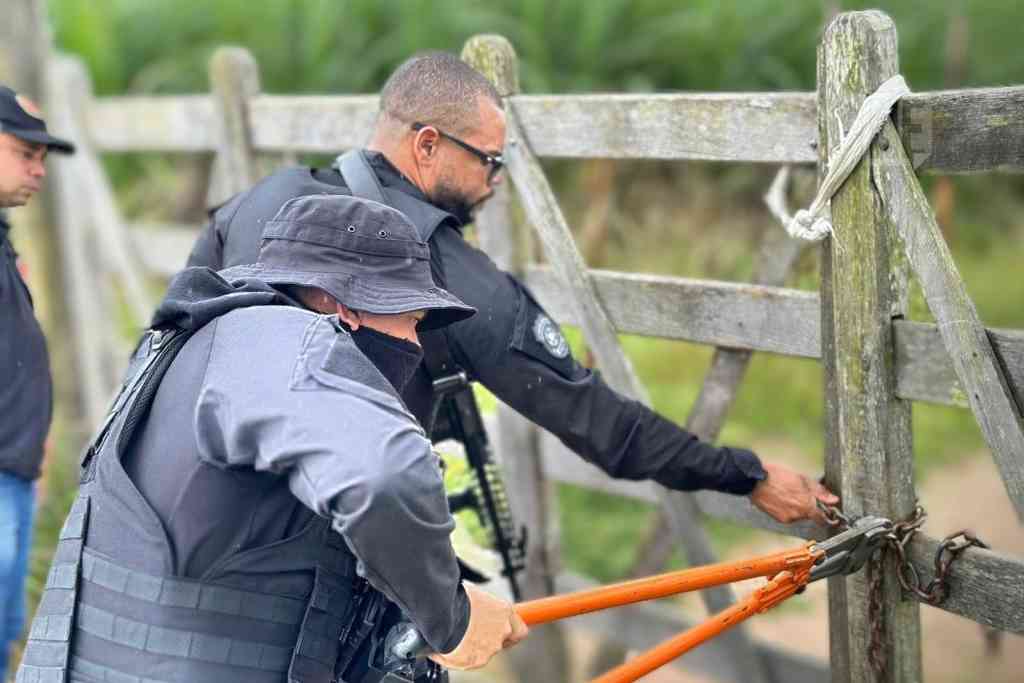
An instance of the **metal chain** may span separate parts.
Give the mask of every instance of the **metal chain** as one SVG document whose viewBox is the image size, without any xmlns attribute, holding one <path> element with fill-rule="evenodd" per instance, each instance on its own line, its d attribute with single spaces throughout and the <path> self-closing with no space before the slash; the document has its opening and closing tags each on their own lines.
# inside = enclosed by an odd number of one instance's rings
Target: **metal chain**
<svg viewBox="0 0 1024 683">
<path fill-rule="evenodd" d="M 948 574 L 955 560 L 969 547 L 990 547 L 968 530 L 962 530 L 946 537 L 939 545 L 934 560 L 934 577 L 925 585 L 919 573 L 907 555 L 907 547 L 926 520 L 927 514 L 919 502 L 915 502 L 915 510 L 907 520 L 894 523 L 884 538 L 886 543 L 879 549 L 895 552 L 897 559 L 897 576 L 902 589 L 930 605 L 937 606 L 946 600 L 949 594 Z M 869 644 L 868 657 L 877 680 L 885 680 L 887 664 L 883 635 L 884 631 L 883 590 L 883 565 L 882 554 L 876 554 L 867 565 L 869 589 L 868 617 L 871 624 L 871 640 Z M 830 527 L 841 532 L 851 527 L 852 521 L 837 508 L 823 504 L 819 500 L 818 505 Z"/>
<path fill-rule="evenodd" d="M 928 514 L 919 503 L 915 503 L 915 510 L 907 520 L 893 523 L 891 530 L 886 535 L 884 548 L 895 552 L 898 560 L 897 575 L 902 589 L 913 594 L 922 601 L 934 606 L 940 605 L 949 595 L 948 574 L 955 560 L 969 547 L 990 547 L 970 531 L 965 529 L 949 535 L 940 543 L 933 562 L 935 575 L 926 585 L 908 556 L 907 547 L 926 520 Z M 837 508 L 820 503 L 818 505 L 830 527 L 840 531 L 850 528 L 852 521 Z"/>
</svg>

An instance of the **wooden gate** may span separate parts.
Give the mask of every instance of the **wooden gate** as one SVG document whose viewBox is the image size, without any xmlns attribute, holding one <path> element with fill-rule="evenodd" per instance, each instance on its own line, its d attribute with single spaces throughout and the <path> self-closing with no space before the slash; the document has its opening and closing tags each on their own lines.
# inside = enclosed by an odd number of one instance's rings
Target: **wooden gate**
<svg viewBox="0 0 1024 683">
<path fill-rule="evenodd" d="M 752 284 L 592 270 L 585 265 L 538 158 L 688 159 L 825 166 L 867 94 L 899 70 L 893 22 L 879 11 L 841 14 L 830 24 L 819 47 L 817 93 L 687 93 L 656 95 L 522 95 L 515 52 L 504 38 L 478 35 L 467 43 L 462 56 L 493 80 L 505 98 L 509 125 L 506 152 L 510 179 L 478 219 L 483 247 L 502 267 L 521 275 L 554 317 L 581 328 L 609 384 L 640 401 L 648 399 L 617 339 L 618 334 L 648 335 L 712 345 L 717 351 L 687 426 L 707 439 L 716 438 L 753 351 L 820 359 L 825 369 L 827 480 L 843 496 L 845 512 L 903 519 L 914 507 L 909 406 L 915 400 L 969 407 L 977 418 L 1018 515 L 1024 515 L 1023 331 L 985 329 L 965 291 L 916 175 L 1024 170 L 1024 87 L 917 93 L 903 99 L 859 166 L 831 202 L 836 237 L 823 243 L 821 295 L 781 287 L 801 245 L 778 239 L 764 249 Z M 261 174 L 260 157 L 308 152 L 335 153 L 367 142 L 377 106 L 376 96 L 287 96 L 262 94 L 255 60 L 241 48 L 223 48 L 212 58 L 210 94 L 170 97 L 93 97 L 84 68 L 70 58 L 55 59 L 49 69 L 52 127 L 80 141 L 80 155 L 55 164 L 69 297 L 89 417 L 98 424 L 126 354 L 115 332 L 126 310 L 136 326 L 144 325 L 154 301 L 146 276 L 167 275 L 182 265 L 195 231 L 133 227 L 120 215 L 99 161 L 100 153 L 154 151 L 216 154 L 214 202 L 249 186 Z M 712 493 L 673 494 L 653 484 L 609 480 L 503 406 L 494 418 L 498 448 L 519 515 L 531 529 L 526 588 L 529 596 L 581 587 L 590 580 L 560 572 L 553 482 L 565 482 L 659 503 L 674 537 L 694 564 L 715 560 L 699 520 L 704 514 L 804 538 L 821 538 L 825 531 L 808 524 L 780 525 L 753 508 L 745 498 Z M 900 591 L 892 558 L 884 560 L 882 616 L 869 616 L 863 575 L 830 581 L 831 679 L 835 681 L 920 680 L 921 668 L 918 603 Z M 995 628 L 1024 634 L 1024 562 L 995 551 L 967 550 L 951 574 L 951 595 L 942 608 Z M 829 675 L 823 665 L 759 644 L 742 629 L 686 658 L 686 664 L 724 679 L 750 681 L 820 681 Z M 578 623 L 633 648 L 644 648 L 680 629 L 680 619 L 655 606 L 580 617 Z M 558 633 L 532 638 L 526 650 L 532 680 L 557 680 L 567 674 L 556 650 Z M 913 273 L 920 282 L 936 324 L 907 321 L 907 286 Z M 930 576 L 938 540 L 918 535 L 908 553 L 921 575 Z M 890 663 L 881 679 L 866 663 L 873 630 Z M 725 588 L 704 595 L 708 610 L 719 610 L 735 599 Z M 547 265 L 530 262 L 532 239 L 539 238 Z M 512 217 L 516 201 L 523 207 L 526 226 Z"/>
</svg>

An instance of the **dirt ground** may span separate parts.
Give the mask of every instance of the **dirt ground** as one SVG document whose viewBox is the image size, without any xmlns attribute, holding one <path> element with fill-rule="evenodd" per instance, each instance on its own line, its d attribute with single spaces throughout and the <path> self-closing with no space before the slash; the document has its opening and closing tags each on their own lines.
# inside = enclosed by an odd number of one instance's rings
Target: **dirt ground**
<svg viewBox="0 0 1024 683">
<path fill-rule="evenodd" d="M 923 504 L 930 514 L 924 531 L 931 536 L 940 538 L 962 528 L 970 528 L 999 552 L 1024 557 L 1024 528 L 1019 524 L 989 455 L 985 453 L 932 473 L 919 487 Z M 988 683 L 1019 683 L 1024 680 L 1024 637 L 1003 633 L 999 654 L 988 655 L 983 630 L 976 623 L 938 609 L 922 607 L 924 679 L 928 683 L 965 683 L 977 681 Z M 828 656 L 827 604 L 825 584 L 810 585 L 807 591 L 776 611 L 755 617 L 748 624 L 754 637 L 792 651 L 826 660 Z M 754 543 L 734 548 L 722 559 L 734 559 L 789 546 L 793 540 L 766 537 Z M 673 666 L 645 677 L 643 683 L 712 683 L 708 678 L 690 675 Z M 501 674 L 501 662 L 496 662 L 486 673 L 453 675 L 453 683 L 484 683 L 511 680 Z M 597 643 L 582 633 L 572 633 L 574 655 L 581 666 Z M 698 597 L 688 596 L 683 607 L 697 618 L 702 614 Z M 764 581 L 755 580 L 736 586 L 738 595 L 745 595 Z"/>
</svg>

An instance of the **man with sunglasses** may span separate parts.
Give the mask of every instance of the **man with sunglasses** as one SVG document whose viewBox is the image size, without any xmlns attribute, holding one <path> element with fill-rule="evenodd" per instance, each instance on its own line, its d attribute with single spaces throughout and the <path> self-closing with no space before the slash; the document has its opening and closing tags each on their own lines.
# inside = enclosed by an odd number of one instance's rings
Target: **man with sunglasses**
<svg viewBox="0 0 1024 683">
<path fill-rule="evenodd" d="M 434 280 L 479 310 L 478 316 L 422 338 L 427 360 L 406 388 L 402 398 L 436 441 L 453 433 L 443 414 L 435 425 L 434 385 L 461 372 L 472 381 L 479 381 L 503 401 L 556 436 L 585 459 L 617 478 L 651 479 L 676 490 L 711 489 L 751 497 L 753 504 L 782 522 L 821 518 L 815 500 L 836 504 L 837 499 L 821 485 L 783 465 L 764 463 L 749 450 L 710 445 L 639 403 L 613 391 L 598 374 L 576 363 L 560 330 L 515 277 L 501 270 L 482 252 L 463 240 L 462 229 L 503 180 L 501 155 L 505 142 L 505 116 L 500 95 L 482 75 L 451 54 L 434 52 L 414 56 L 398 67 L 383 87 L 375 130 L 368 147 L 342 156 L 331 169 L 292 168 L 275 173 L 219 208 L 194 248 L 188 264 L 221 268 L 255 261 L 263 223 L 293 196 L 322 193 L 375 196 L 408 215 L 430 247 Z"/>
<path fill-rule="evenodd" d="M 72 144 L 49 135 L 38 107 L 30 100 L 7 87 L 0 85 L 0 680 L 4 680 L 9 644 L 19 637 L 25 615 L 24 585 L 29 556 L 34 499 L 34 481 L 38 478 L 51 417 L 52 387 L 47 348 L 16 253 L 8 237 L 10 227 L 3 209 L 23 206 L 41 189 L 46 173 L 45 162 L 49 151 L 72 153 Z"/>
</svg>

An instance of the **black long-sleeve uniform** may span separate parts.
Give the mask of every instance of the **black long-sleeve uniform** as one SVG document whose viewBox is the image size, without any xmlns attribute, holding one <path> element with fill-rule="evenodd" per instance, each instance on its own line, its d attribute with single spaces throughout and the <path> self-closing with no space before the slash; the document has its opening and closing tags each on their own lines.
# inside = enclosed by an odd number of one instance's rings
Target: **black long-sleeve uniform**
<svg viewBox="0 0 1024 683">
<path fill-rule="evenodd" d="M 39 476 L 44 452 L 44 443 L 50 424 L 52 409 L 52 385 L 46 341 L 34 311 L 32 298 L 17 266 L 17 255 L 8 238 L 10 227 L 0 210 L 0 471 L 32 481 Z"/>
<path fill-rule="evenodd" d="M 615 478 L 654 480 L 676 490 L 710 489 L 745 495 L 766 475 L 758 458 L 748 450 L 710 445 L 639 403 L 612 390 L 597 373 L 583 367 L 573 358 L 560 331 L 519 280 L 500 269 L 482 252 L 465 241 L 455 217 L 448 217 L 428 238 L 436 282 L 479 310 L 476 316 L 438 332 L 421 334 L 423 345 L 448 343 L 452 358 L 476 380 L 521 414 L 552 433 L 574 451 Z M 263 226 L 288 199 L 299 194 L 350 194 L 339 172 L 295 167 L 274 173 L 218 209 L 193 249 L 188 264 L 218 269 L 256 261 Z M 409 408 L 430 433 L 429 415 L 432 393 L 430 379 L 422 365 L 402 396 Z M 382 154 L 370 152 L 369 159 L 384 188 L 427 202 L 423 194 L 396 170 Z"/>
</svg>

